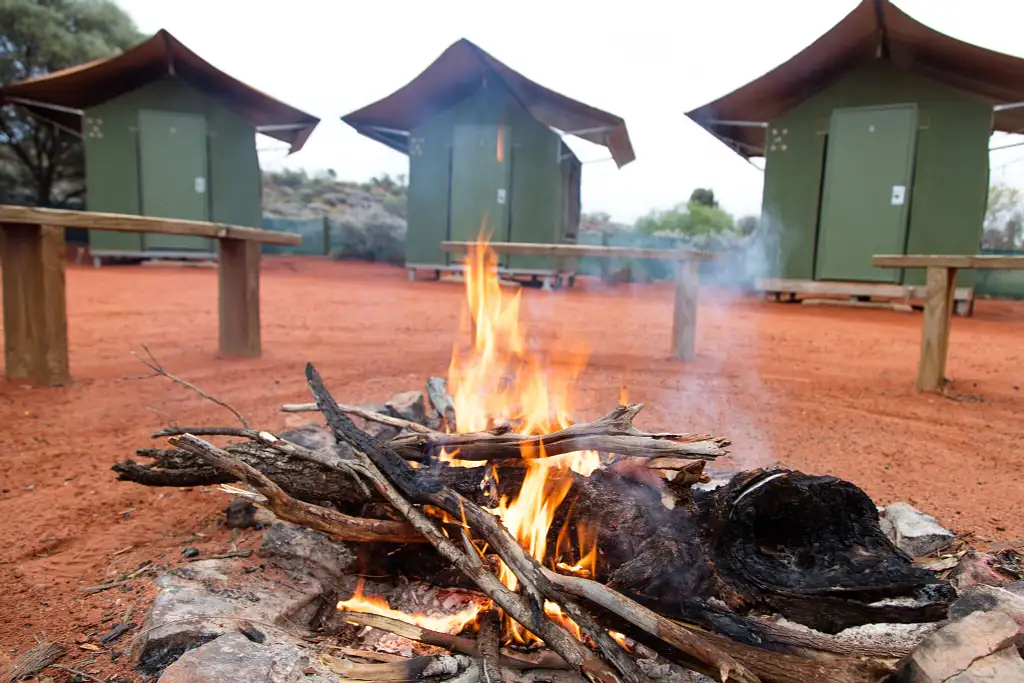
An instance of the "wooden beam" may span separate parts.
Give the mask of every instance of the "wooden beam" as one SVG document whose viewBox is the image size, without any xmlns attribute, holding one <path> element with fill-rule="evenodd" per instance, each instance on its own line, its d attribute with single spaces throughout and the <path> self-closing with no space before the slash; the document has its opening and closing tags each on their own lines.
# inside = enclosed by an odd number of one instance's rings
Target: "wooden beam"
<svg viewBox="0 0 1024 683">
<path fill-rule="evenodd" d="M 65 255 L 64 229 L 59 227 L 0 223 L 2 264 L 5 373 L 8 378 L 31 380 L 50 387 L 70 383 L 67 334 L 64 261 Z"/>
<path fill-rule="evenodd" d="M 123 232 L 136 232 L 247 240 L 258 243 L 291 246 L 301 245 L 302 239 L 300 235 L 217 223 L 119 214 L 0 205 L 0 223 L 54 226 L 65 228 L 96 229 Z"/>
<path fill-rule="evenodd" d="M 673 250 L 589 245 L 492 242 L 486 245 L 499 254 L 540 255 L 563 257 L 615 258 L 632 259 L 651 259 L 677 261 L 710 261 L 716 257 L 715 253 L 690 250 Z M 466 251 L 477 246 L 476 242 L 454 241 L 442 241 L 441 250 L 451 252 Z"/>
<path fill-rule="evenodd" d="M 926 268 L 935 267 L 961 269 L 987 269 L 1010 270 L 1024 270 L 1024 256 L 978 255 L 874 255 L 873 260 L 874 267 L 883 268 Z"/>
<path fill-rule="evenodd" d="M 927 286 L 917 384 L 917 388 L 922 391 L 934 391 L 940 389 L 944 382 L 953 307 L 953 294 L 955 287 L 957 268 L 932 267 L 927 269 Z"/>
<path fill-rule="evenodd" d="M 675 294 L 672 329 L 672 352 L 674 357 L 689 362 L 695 357 L 695 341 L 697 318 L 697 307 L 699 287 L 699 262 L 689 260 L 675 263 Z"/>
<path fill-rule="evenodd" d="M 259 305 L 259 277 L 260 245 L 252 241 L 240 239 L 221 238 L 220 246 L 218 277 L 219 281 L 219 328 L 220 352 L 222 356 L 259 357 L 261 352 Z"/>
<path fill-rule="evenodd" d="M 755 283 L 755 290 L 763 292 L 805 294 L 815 296 L 833 296 L 850 297 L 857 296 L 896 299 L 921 299 L 925 297 L 926 287 L 917 285 L 904 285 L 888 283 L 878 283 L 772 278 L 758 278 Z M 958 301 L 972 301 L 974 292 L 972 287 L 956 287 L 954 298 Z"/>
</svg>

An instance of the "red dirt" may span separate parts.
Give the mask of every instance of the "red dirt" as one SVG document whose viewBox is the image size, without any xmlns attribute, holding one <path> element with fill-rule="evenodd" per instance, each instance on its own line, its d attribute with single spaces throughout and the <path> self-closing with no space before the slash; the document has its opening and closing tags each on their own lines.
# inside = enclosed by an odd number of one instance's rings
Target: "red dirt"
<svg viewBox="0 0 1024 683">
<path fill-rule="evenodd" d="M 126 663 L 111 664 L 111 655 L 76 649 L 75 641 L 110 629 L 132 603 L 138 604 L 133 619 L 140 624 L 152 589 L 147 581 L 85 597 L 78 587 L 105 582 L 147 560 L 174 565 L 189 545 L 207 554 L 229 549 L 233 533 L 216 525 L 228 497 L 214 490 L 151 489 L 115 481 L 109 466 L 149 442 L 149 434 L 167 424 L 232 424 L 230 414 L 163 379 L 127 380 L 146 371 L 129 353 L 145 343 L 166 367 L 236 406 L 256 425 L 279 430 L 291 421 L 277 410 L 282 403 L 309 400 L 303 378 L 304 362 L 314 361 L 339 399 L 351 403 L 384 399 L 445 373 L 464 297 L 461 285 L 407 281 L 404 270 L 381 266 L 267 258 L 263 278 L 263 358 L 256 360 L 217 360 L 216 273 L 212 269 L 159 267 L 69 267 L 67 278 L 72 387 L 47 389 L 0 382 L 0 615 L 0 665 L 18 655 L 41 633 L 73 648 L 65 664 L 79 663 L 95 672 L 128 671 Z M 703 291 L 695 362 L 683 364 L 668 357 L 672 290 L 664 285 L 620 285 L 610 289 L 587 280 L 564 292 L 524 291 L 524 319 L 546 346 L 556 337 L 582 336 L 592 346 L 589 366 L 579 382 L 578 417 L 594 417 L 616 404 L 620 385 L 628 386 L 630 400 L 647 404 L 638 422 L 644 428 L 715 432 L 733 438 L 736 466 L 779 463 L 808 472 L 836 474 L 862 486 L 880 504 L 902 499 L 937 516 L 941 523 L 991 539 L 1024 536 L 1024 343 L 1024 304 L 979 301 L 974 318 L 954 320 L 948 371 L 960 395 L 958 400 L 914 392 L 921 314 L 770 304 Z M 238 532 L 237 547 L 255 547 L 260 532 Z M 125 649 L 129 635 L 114 646 Z"/>
</svg>

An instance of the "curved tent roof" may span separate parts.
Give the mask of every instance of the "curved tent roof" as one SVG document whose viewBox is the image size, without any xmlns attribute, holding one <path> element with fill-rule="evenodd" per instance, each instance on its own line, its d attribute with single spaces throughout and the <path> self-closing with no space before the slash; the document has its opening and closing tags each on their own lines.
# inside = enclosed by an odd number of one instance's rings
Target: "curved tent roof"
<svg viewBox="0 0 1024 683">
<path fill-rule="evenodd" d="M 623 119 L 566 97 L 526 78 L 466 39 L 461 39 L 450 46 L 415 79 L 388 96 L 341 118 L 362 134 L 403 153 L 408 153 L 408 134 L 425 120 L 477 91 L 489 73 L 496 74 L 525 109 L 538 121 L 558 130 L 606 147 L 620 168 L 636 158 Z"/>
<path fill-rule="evenodd" d="M 255 126 L 258 132 L 288 143 L 292 153 L 299 150 L 319 122 L 318 118 L 283 103 L 235 79 L 214 67 L 184 45 L 165 30 L 161 30 L 146 41 L 116 56 L 92 61 L 35 78 L 6 85 L 0 89 L 0 102 L 7 102 L 23 106 L 36 116 L 76 132 L 81 130 L 82 111 L 110 100 L 166 76 L 175 75 L 207 95 L 220 100 Z"/>
<path fill-rule="evenodd" d="M 972 94 L 994 107 L 994 130 L 1014 133 L 1024 131 L 1024 107 L 1002 108 L 998 105 L 1024 103 L 1024 60 L 967 43 L 934 30 L 909 16 L 887 0 L 863 0 L 844 19 L 798 54 L 760 78 L 708 104 L 688 112 L 687 116 L 744 157 L 763 156 L 765 136 L 764 125 L 835 82 L 851 70 L 874 60 L 887 59 L 899 68 L 914 72 Z"/>
</svg>

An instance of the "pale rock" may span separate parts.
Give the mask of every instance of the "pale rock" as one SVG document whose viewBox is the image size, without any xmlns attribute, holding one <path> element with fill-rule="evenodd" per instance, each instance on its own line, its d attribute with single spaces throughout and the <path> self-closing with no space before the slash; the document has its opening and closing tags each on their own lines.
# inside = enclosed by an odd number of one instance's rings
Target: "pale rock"
<svg viewBox="0 0 1024 683">
<path fill-rule="evenodd" d="M 309 683 L 324 683 L 337 680 L 337 676 L 319 666 L 309 652 L 292 643 L 280 641 L 263 644 L 253 643 L 240 633 L 228 633 L 184 654 L 167 668 L 159 679 L 160 683 L 292 683 L 299 680 Z"/>
<path fill-rule="evenodd" d="M 1015 647 L 1008 647 L 993 654 L 975 661 L 964 671 L 948 679 L 942 683 L 1021 683 L 1024 679 L 1024 662 Z"/>
<path fill-rule="evenodd" d="M 310 575 L 325 585 L 337 589 L 356 562 L 355 554 L 343 543 L 331 540 L 328 536 L 320 532 L 285 522 L 275 522 L 264 533 L 258 555 L 268 559 L 274 564 L 293 574 Z"/>
<path fill-rule="evenodd" d="M 419 391 L 406 391 L 393 396 L 385 405 L 396 416 L 409 421 L 422 425 L 426 425 L 427 421 L 427 414 L 425 398 L 423 393 Z"/>
<path fill-rule="evenodd" d="M 1024 632 L 1024 597 L 1003 588 L 980 584 L 969 587 L 961 592 L 955 602 L 950 607 L 948 616 L 952 619 L 960 619 L 976 611 L 989 612 L 1000 612 L 1007 615 L 1015 621 L 1020 631 Z"/>
<path fill-rule="evenodd" d="M 134 645 L 133 654 L 142 669 L 152 672 L 167 666 L 185 652 L 202 645 L 226 633 L 236 631 L 239 620 L 284 625 L 309 619 L 301 613 L 315 609 L 314 601 L 322 592 L 321 584 L 312 579 L 294 579 L 287 585 L 268 582 L 240 588 L 229 580 L 227 560 L 206 560 L 179 567 L 158 577 L 156 583 L 159 590 L 147 616 L 141 635 Z"/>
<path fill-rule="evenodd" d="M 938 550 L 953 540 L 954 534 L 938 524 L 934 518 L 917 510 L 906 503 L 897 502 L 880 509 L 880 525 L 883 531 L 895 545 L 913 557 L 919 557 L 927 555 Z"/>
<path fill-rule="evenodd" d="M 966 671 L 975 661 L 989 656 L 1012 645 L 1017 636 L 1017 625 L 1009 616 L 998 612 L 974 612 L 962 619 L 949 623 L 926 637 L 904 662 L 898 676 L 900 683 L 942 683 L 953 677 Z"/>
</svg>

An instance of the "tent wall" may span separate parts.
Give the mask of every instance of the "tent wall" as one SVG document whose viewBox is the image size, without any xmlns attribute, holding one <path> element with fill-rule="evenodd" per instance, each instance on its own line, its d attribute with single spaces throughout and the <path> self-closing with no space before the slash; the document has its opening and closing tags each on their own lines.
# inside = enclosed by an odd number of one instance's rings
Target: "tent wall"
<svg viewBox="0 0 1024 683">
<path fill-rule="evenodd" d="M 253 126 L 219 102 L 197 91 L 178 79 L 166 78 L 149 84 L 86 111 L 83 126 L 86 168 L 87 208 L 93 211 L 140 214 L 142 197 L 139 134 L 139 111 L 150 110 L 200 115 L 205 119 L 208 168 L 205 181 L 209 220 L 259 228 L 261 220 L 261 180 Z M 142 237 L 136 234 L 90 231 L 90 244 L 93 250 L 118 251 L 142 251 Z M 190 238 L 191 242 L 178 242 L 180 251 L 209 249 L 204 238 Z"/>
<path fill-rule="evenodd" d="M 832 111 L 843 108 L 916 103 L 919 113 L 913 185 L 910 189 L 910 210 L 906 253 L 975 253 L 979 244 L 987 197 L 988 177 L 988 145 L 992 120 L 991 107 L 964 93 L 910 72 L 902 71 L 883 61 L 858 69 L 769 124 L 767 131 L 765 179 L 761 222 L 779 238 L 781 278 L 810 279 L 814 277 L 821 186 L 826 160 L 825 150 Z M 922 271 L 908 271 L 901 281 L 910 284 L 924 283 Z M 961 273 L 960 284 L 969 285 L 972 273 Z"/>
<path fill-rule="evenodd" d="M 465 205 L 475 206 L 478 213 L 488 215 L 488 229 L 493 239 L 526 242 L 559 242 L 563 232 L 563 199 L 560 137 L 530 115 L 496 77 L 487 79 L 486 85 L 471 96 L 432 117 L 410 133 L 409 216 L 406 262 L 410 265 L 441 266 L 460 263 L 460 254 L 447 255 L 440 250 L 440 241 L 466 237 L 452 233 L 453 227 L 464 233 Z M 487 177 L 507 177 L 504 206 L 498 203 L 497 187 L 484 186 L 460 177 L 459 169 L 453 176 L 453 162 L 460 162 L 468 154 L 476 155 L 479 172 Z M 545 257 L 503 256 L 501 264 L 517 269 L 545 269 L 553 267 Z M 503 139 L 501 162 L 497 158 L 497 132 L 501 128 Z M 494 167 L 510 166 L 512 174 L 504 176 Z M 479 136 L 490 136 L 484 141 L 471 135 L 467 127 L 473 127 Z M 474 144 L 475 150 L 454 149 L 457 145 Z"/>
</svg>

